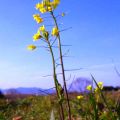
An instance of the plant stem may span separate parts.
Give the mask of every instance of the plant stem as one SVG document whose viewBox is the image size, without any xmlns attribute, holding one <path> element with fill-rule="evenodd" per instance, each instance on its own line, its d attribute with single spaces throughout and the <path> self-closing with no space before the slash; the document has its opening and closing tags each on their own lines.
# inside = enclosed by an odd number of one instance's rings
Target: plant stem
<svg viewBox="0 0 120 120">
<path fill-rule="evenodd" d="M 66 83 L 65 75 L 64 66 L 62 53 L 61 42 L 60 35 L 59 32 L 57 38 L 58 36 L 58 45 L 60 57 L 60 61 L 62 70 L 62 73 L 64 85 L 65 91 L 67 102 L 68 108 L 68 112 L 69 120 L 71 120 L 71 113 L 70 106 L 68 93 Z M 57 21 L 52 11 L 51 10 L 51 14 L 55 24 L 56 28 L 59 30 L 58 26 Z"/>
<path fill-rule="evenodd" d="M 57 86 L 56 82 L 57 78 L 55 65 L 55 61 L 53 51 L 51 46 L 49 40 L 47 40 L 50 51 L 52 57 L 53 69 L 53 76 L 56 90 L 57 94 L 58 98 L 59 97 L 58 93 Z M 59 103 L 60 107 L 60 113 L 61 111 L 60 115 L 60 119 L 63 120 L 64 120 L 64 115 L 62 103 Z"/>
</svg>

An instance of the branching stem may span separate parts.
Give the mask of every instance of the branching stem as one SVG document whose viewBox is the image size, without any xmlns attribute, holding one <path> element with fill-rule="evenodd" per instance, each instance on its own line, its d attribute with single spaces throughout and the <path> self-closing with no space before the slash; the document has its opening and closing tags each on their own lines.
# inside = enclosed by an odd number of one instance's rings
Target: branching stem
<svg viewBox="0 0 120 120">
<path fill-rule="evenodd" d="M 68 93 L 66 83 L 65 75 L 64 66 L 62 53 L 61 42 L 60 35 L 59 32 L 57 37 L 58 39 L 58 45 L 60 57 L 60 61 L 62 70 L 62 74 L 63 78 L 64 86 L 66 96 L 68 108 L 68 112 L 69 120 L 71 120 L 71 113 L 70 106 Z M 56 18 L 51 10 L 51 15 L 54 21 L 56 28 L 59 30 Z"/>
</svg>

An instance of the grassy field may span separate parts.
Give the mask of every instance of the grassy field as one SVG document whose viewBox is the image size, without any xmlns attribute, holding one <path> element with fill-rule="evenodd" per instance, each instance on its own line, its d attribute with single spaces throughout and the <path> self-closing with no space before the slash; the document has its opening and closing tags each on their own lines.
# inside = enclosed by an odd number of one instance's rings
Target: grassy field
<svg viewBox="0 0 120 120">
<path fill-rule="evenodd" d="M 23 95 L 7 95 L 6 98 L 4 98 L 0 99 L 0 120 L 18 120 L 12 118 L 18 117 L 22 118 L 19 120 L 50 120 L 52 115 L 54 116 L 55 120 L 59 120 L 59 115 L 58 103 L 55 95 L 47 96 L 41 96 Z M 112 91 L 110 92 L 103 92 L 104 95 L 110 108 L 107 108 L 106 104 L 104 102 L 101 98 L 97 98 L 96 103 L 92 103 L 90 99 L 90 95 L 89 94 L 83 95 L 83 98 L 79 99 L 77 99 L 77 96 L 81 94 L 75 93 L 69 94 L 70 98 L 71 109 L 73 120 L 120 120 L 120 102 L 119 98 L 120 96 L 120 92 L 118 91 Z M 66 111 L 66 106 L 64 103 L 64 108 Z M 67 116 L 65 111 L 66 120 L 67 120 Z M 97 116 L 97 117 L 95 116 L 96 114 Z"/>
</svg>

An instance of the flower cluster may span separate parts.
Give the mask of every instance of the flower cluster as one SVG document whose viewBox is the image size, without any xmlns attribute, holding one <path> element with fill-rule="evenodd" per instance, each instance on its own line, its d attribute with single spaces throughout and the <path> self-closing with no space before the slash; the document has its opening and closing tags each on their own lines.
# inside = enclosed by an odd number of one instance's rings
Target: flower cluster
<svg viewBox="0 0 120 120">
<path fill-rule="evenodd" d="M 103 89 L 103 82 L 99 82 L 98 81 L 97 86 L 94 90 L 95 92 L 99 92 L 98 91 Z M 92 89 L 92 86 L 90 85 L 89 85 L 85 88 L 89 91 L 93 90 Z"/>
<path fill-rule="evenodd" d="M 33 35 L 33 41 L 37 41 L 41 39 L 41 41 L 45 42 L 45 45 L 47 46 L 43 46 L 46 50 L 50 52 L 52 60 L 53 68 L 53 77 L 55 86 L 58 99 L 59 104 L 60 106 L 61 118 L 64 120 L 64 114 L 62 106 L 64 100 L 64 89 L 65 89 L 67 103 L 69 118 L 71 120 L 71 115 L 69 102 L 67 90 L 65 78 L 64 67 L 63 60 L 62 56 L 63 56 L 62 52 L 61 43 L 59 32 L 59 26 L 57 21 L 57 17 L 54 15 L 54 11 L 60 3 L 60 0 L 43 0 L 39 3 L 37 3 L 35 8 L 41 13 L 37 14 L 34 14 L 33 17 L 35 21 L 39 24 L 44 22 L 45 24 L 38 27 L 37 33 Z M 58 80 L 57 77 L 56 62 L 53 47 L 54 44 L 56 44 L 56 40 L 58 40 L 58 45 L 57 47 L 59 51 L 60 62 L 62 73 L 64 84 L 64 88 L 62 88 L 61 85 Z M 52 22 L 52 25 L 46 25 L 46 18 L 50 17 L 48 16 L 44 16 L 45 13 L 50 14 L 53 20 L 54 24 L 54 27 Z M 27 48 L 29 49 L 27 50 L 32 50 L 36 49 L 37 46 L 33 45 L 29 45 Z M 47 29 L 46 30 L 47 26 L 52 26 L 50 31 L 49 29 Z M 79 95 L 78 99 L 82 99 L 84 97 L 80 96 Z M 65 16 L 65 13 L 63 13 L 59 15 L 61 16 Z M 40 47 L 39 45 L 38 47 Z M 62 90 L 63 92 L 61 92 Z"/>
<path fill-rule="evenodd" d="M 98 82 L 97 85 L 99 85 L 95 88 L 95 92 L 99 92 L 98 91 L 103 89 L 103 82 Z"/>
<path fill-rule="evenodd" d="M 42 13 L 49 12 L 53 10 L 60 4 L 60 0 L 53 0 L 51 3 L 50 0 L 44 0 L 40 3 L 36 4 L 36 9 L 40 11 Z"/>
<path fill-rule="evenodd" d="M 39 23 L 43 22 L 43 19 L 41 18 L 39 14 L 35 14 L 33 15 L 34 21 L 35 19 L 37 23 Z"/>
<path fill-rule="evenodd" d="M 57 27 L 53 27 L 51 31 L 51 33 L 49 33 L 46 29 L 44 25 L 40 26 L 36 34 L 33 35 L 33 41 L 37 41 L 42 38 L 46 40 L 50 39 L 49 38 L 49 34 L 53 35 L 51 36 L 56 36 L 56 38 L 59 34 L 59 31 Z M 38 12 L 44 13 L 48 12 L 52 12 L 60 3 L 60 0 L 52 0 L 54 1 L 46 0 L 42 0 L 42 2 L 37 4 L 36 5 L 36 9 L 40 11 Z M 39 15 L 41 14 L 34 14 L 33 17 L 35 21 L 39 24 L 43 22 L 45 20 Z M 34 48 L 32 45 L 32 48 L 30 44 L 27 48 L 29 49 L 27 50 L 33 50 L 37 47 Z M 64 14 L 63 12 L 61 16 L 64 16 Z"/>
<path fill-rule="evenodd" d="M 38 40 L 43 37 L 41 36 L 40 32 L 39 32 L 35 34 L 34 33 L 33 40 L 36 41 Z"/>
</svg>

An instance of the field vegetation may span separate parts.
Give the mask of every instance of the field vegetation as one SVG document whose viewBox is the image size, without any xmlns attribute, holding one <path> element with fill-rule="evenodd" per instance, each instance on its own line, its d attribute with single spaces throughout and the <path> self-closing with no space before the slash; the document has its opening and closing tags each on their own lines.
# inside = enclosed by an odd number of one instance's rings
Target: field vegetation
<svg viewBox="0 0 120 120">
<path fill-rule="evenodd" d="M 1 98 L 0 101 L 0 120 L 44 120 L 59 120 L 59 115 L 58 111 L 59 111 L 58 107 L 58 103 L 56 99 L 56 95 L 41 96 L 29 95 L 16 95 L 12 94 L 10 95 L 6 95 L 6 96 Z M 72 116 L 72 120 L 120 120 L 120 101 L 119 99 L 120 95 L 120 91 L 106 91 L 108 92 L 103 92 L 104 97 L 105 95 L 105 99 L 107 102 L 108 106 L 106 106 L 106 103 L 100 98 L 98 98 L 100 96 L 91 96 L 91 93 L 87 94 L 83 94 L 73 93 L 69 94 L 70 99 L 71 111 Z M 65 119 L 68 120 L 68 118 L 67 113 L 63 113 L 65 114 Z M 64 109 L 66 109 L 66 104 L 62 103 L 64 104 Z M 92 97 L 98 97 L 95 99 Z M 108 107 L 109 105 L 109 109 Z"/>
</svg>

